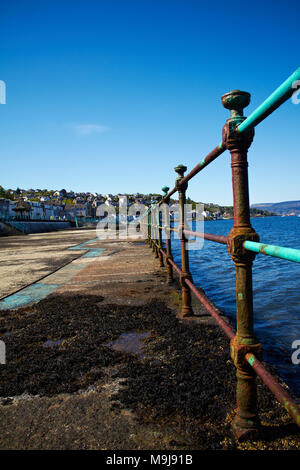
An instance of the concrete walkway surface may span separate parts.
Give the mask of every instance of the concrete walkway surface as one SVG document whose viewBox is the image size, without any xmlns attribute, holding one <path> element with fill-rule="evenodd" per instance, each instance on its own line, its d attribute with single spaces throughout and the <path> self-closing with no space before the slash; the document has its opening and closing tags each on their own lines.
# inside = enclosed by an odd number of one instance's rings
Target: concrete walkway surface
<svg viewBox="0 0 300 470">
<path fill-rule="evenodd" d="M 159 265 L 148 245 L 137 239 L 125 240 L 97 239 L 95 231 L 77 230 L 23 237 L 12 237 L 0 246 L 2 275 L 1 288 L 2 295 L 13 294 L 14 288 L 25 300 L 24 304 L 2 303 L 0 330 L 7 352 L 7 364 L 0 366 L 0 416 L 2 427 L 0 449 L 160 449 L 181 450 L 208 449 L 300 449 L 299 431 L 273 397 L 260 382 L 258 387 L 261 419 L 265 429 L 261 440 L 251 443 L 237 443 L 231 434 L 230 423 L 234 414 L 235 400 L 235 370 L 229 355 L 228 341 L 205 309 L 195 302 L 195 311 L 198 317 L 195 321 L 183 321 L 177 318 L 180 305 L 180 287 L 176 280 L 172 286 L 166 284 L 166 270 Z M 39 298 L 33 289 L 37 285 L 47 293 Z M 29 287 L 32 295 L 25 299 Z"/>
</svg>

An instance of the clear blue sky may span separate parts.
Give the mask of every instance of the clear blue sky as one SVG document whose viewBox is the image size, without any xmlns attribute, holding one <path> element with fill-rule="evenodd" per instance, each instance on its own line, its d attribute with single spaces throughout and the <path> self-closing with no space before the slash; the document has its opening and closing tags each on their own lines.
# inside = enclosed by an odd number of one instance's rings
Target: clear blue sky
<svg viewBox="0 0 300 470">
<path fill-rule="evenodd" d="M 0 79 L 7 83 L 7 104 L 0 106 L 1 186 L 9 187 L 62 189 L 105 193 L 132 192 L 159 192 L 163 185 L 173 186 L 175 178 L 174 165 L 184 163 L 190 169 L 221 141 L 221 128 L 229 114 L 221 105 L 220 96 L 235 88 L 252 93 L 252 102 L 246 110 L 247 115 L 299 66 L 299 1 L 265 0 L 248 2 L 173 0 L 90 0 L 12 1 L 1 4 L 0 31 Z M 300 106 L 289 101 L 257 127 L 255 140 L 249 152 L 250 199 L 252 203 L 299 199 L 299 126 Z M 188 195 L 198 201 L 232 204 L 230 157 L 227 151 L 190 183 Z"/>
</svg>

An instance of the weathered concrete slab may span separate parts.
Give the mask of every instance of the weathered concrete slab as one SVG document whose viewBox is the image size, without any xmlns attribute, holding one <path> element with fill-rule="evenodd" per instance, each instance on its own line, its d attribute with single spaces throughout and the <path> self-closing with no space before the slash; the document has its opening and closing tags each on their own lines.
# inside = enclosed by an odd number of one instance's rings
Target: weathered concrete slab
<svg viewBox="0 0 300 470">
<path fill-rule="evenodd" d="M 294 425 L 269 392 L 259 383 L 260 412 L 265 429 L 265 438 L 250 444 L 237 444 L 231 435 L 230 426 L 235 406 L 235 371 L 229 355 L 229 343 L 204 308 L 195 303 L 195 312 L 201 316 L 194 323 L 176 319 L 180 304 L 180 291 L 176 282 L 173 287 L 166 284 L 166 270 L 160 267 L 148 245 L 127 241 L 94 240 L 91 244 L 87 243 L 76 253 L 82 256 L 86 249 L 101 250 L 96 257 L 80 258 L 36 284 L 55 290 L 43 300 L 19 310 L 4 311 L 1 317 L 2 337 L 7 346 L 7 366 L 0 368 L 0 416 L 3 432 L 0 436 L 0 449 L 167 449 L 180 450 L 203 449 L 275 449 L 300 448 L 299 436 Z M 140 331 L 145 337 L 143 358 L 129 352 L 109 349 L 108 343 L 116 340 L 126 333 Z M 60 248 L 75 254 L 76 250 L 68 250 L 70 243 L 84 244 L 92 234 L 79 234 L 70 239 L 68 234 L 60 238 L 54 251 Z M 34 251 L 32 239 L 26 249 Z M 41 242 L 48 244 L 50 240 L 45 236 Z M 41 260 L 45 253 L 41 250 Z"/>
<path fill-rule="evenodd" d="M 8 295 L 38 280 L 82 255 L 82 250 L 68 250 L 74 246 L 96 238 L 96 230 L 76 230 L 68 230 L 68 231 L 43 234 L 34 234 L 23 236 L 0 237 L 0 298 Z"/>
</svg>

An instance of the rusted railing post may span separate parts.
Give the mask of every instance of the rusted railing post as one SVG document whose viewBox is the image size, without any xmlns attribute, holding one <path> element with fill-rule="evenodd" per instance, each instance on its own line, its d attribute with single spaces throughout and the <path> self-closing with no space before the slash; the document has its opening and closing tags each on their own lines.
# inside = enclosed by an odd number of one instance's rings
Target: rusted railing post
<svg viewBox="0 0 300 470">
<path fill-rule="evenodd" d="M 180 281 L 182 289 L 182 308 L 179 317 L 186 317 L 193 316 L 193 310 L 191 304 L 191 293 L 189 287 L 186 285 L 185 280 L 188 279 L 192 282 L 192 278 L 191 274 L 189 270 L 189 258 L 188 251 L 186 246 L 187 240 L 184 234 L 186 212 L 185 214 L 186 192 L 189 183 L 186 183 L 180 186 L 180 181 L 184 178 L 184 173 L 187 169 L 187 167 L 183 165 L 179 165 L 173 169 L 175 169 L 179 176 L 176 180 L 175 185 L 178 191 L 179 199 L 179 213 L 180 217 L 178 229 L 178 233 L 180 238 L 181 246 L 181 253 L 182 273 L 180 277 Z"/>
<path fill-rule="evenodd" d="M 173 281 L 173 268 L 171 264 L 170 265 L 169 260 L 173 260 L 171 246 L 171 233 L 172 233 L 170 229 L 170 215 L 168 212 L 168 207 L 169 199 L 165 199 L 164 202 L 164 227 L 166 239 L 166 254 L 167 254 L 166 258 L 167 274 L 167 283 L 172 285 Z M 166 186 L 165 185 L 162 189 L 165 198 L 170 188 Z"/>
<path fill-rule="evenodd" d="M 256 374 L 244 358 L 246 353 L 254 353 L 257 358 L 261 356 L 261 346 L 254 336 L 253 323 L 252 263 L 255 256 L 244 249 L 243 244 L 245 240 L 258 241 L 259 237 L 251 225 L 249 204 L 247 152 L 252 142 L 254 134 L 253 130 L 240 134 L 236 131 L 236 127 L 244 120 L 243 109 L 250 103 L 250 93 L 235 90 L 222 96 L 222 105 L 231 111 L 231 117 L 227 120 L 223 130 L 223 142 L 231 154 L 234 219 L 234 225 L 228 237 L 228 249 L 235 264 L 236 278 L 237 332 L 231 343 L 231 355 L 237 370 L 237 410 L 233 425 L 233 430 L 237 439 L 244 440 L 256 437 L 259 429 L 259 422 L 257 406 Z"/>
</svg>

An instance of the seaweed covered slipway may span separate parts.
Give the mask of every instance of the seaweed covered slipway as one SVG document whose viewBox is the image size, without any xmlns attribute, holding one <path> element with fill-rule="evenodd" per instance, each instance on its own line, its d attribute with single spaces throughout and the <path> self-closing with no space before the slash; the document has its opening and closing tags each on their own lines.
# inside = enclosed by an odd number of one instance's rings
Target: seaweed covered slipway
<svg viewBox="0 0 300 470">
<path fill-rule="evenodd" d="M 40 264 L 40 272 L 27 273 L 27 285 L 29 277 L 35 283 L 26 287 L 26 279 L 18 277 L 18 263 L 13 263 L 1 285 L 5 292 L 14 291 L 16 286 L 9 286 L 11 276 L 18 282 L 19 291 L 13 296 L 7 295 L 1 302 L 1 338 L 6 344 L 6 364 L 1 366 L 0 394 L 1 398 L 0 415 L 2 426 L 0 449 L 110 449 L 123 450 L 157 449 L 180 450 L 213 449 L 300 449 L 300 438 L 297 426 L 263 384 L 258 380 L 260 415 L 263 431 L 261 438 L 241 443 L 235 439 L 230 428 L 234 414 L 236 381 L 235 368 L 230 358 L 228 340 L 202 305 L 193 303 L 195 318 L 186 320 L 177 316 L 180 306 L 180 285 L 176 278 L 173 284 L 167 284 L 167 272 L 159 266 L 147 244 L 136 239 L 126 240 L 110 240 L 98 239 L 88 231 L 82 230 L 77 233 L 70 231 L 57 234 L 29 235 L 23 243 L 23 237 L 11 237 L 3 242 L 4 263 L 17 252 L 24 261 L 34 250 L 36 264 Z M 42 288 L 32 289 L 37 284 L 54 288 L 41 296 Z M 52 266 L 46 265 L 52 249 Z M 41 247 L 39 260 L 37 246 Z"/>
</svg>

